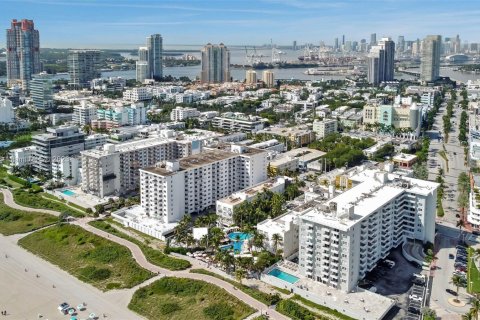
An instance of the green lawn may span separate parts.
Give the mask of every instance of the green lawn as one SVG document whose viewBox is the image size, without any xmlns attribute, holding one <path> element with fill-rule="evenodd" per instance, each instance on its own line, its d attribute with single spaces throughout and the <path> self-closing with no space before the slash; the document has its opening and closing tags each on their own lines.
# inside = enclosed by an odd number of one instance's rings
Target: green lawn
<svg viewBox="0 0 480 320">
<path fill-rule="evenodd" d="M 46 213 L 33 213 L 15 209 L 11 208 L 4 204 L 3 194 L 0 193 L 0 233 L 4 235 L 10 235 L 20 233 L 26 233 L 57 222 L 58 221 L 57 217 L 51 215 Z"/>
<path fill-rule="evenodd" d="M 467 281 L 468 285 L 468 291 L 471 293 L 480 293 L 480 273 L 475 264 L 473 261 L 476 258 L 471 258 L 474 257 L 474 249 L 469 247 L 468 252 L 468 273 L 467 271 L 468 279 Z"/>
<path fill-rule="evenodd" d="M 147 286 L 140 289 L 135 292 L 128 307 L 132 310 L 149 319 L 156 320 L 183 320 L 187 319 L 198 320 L 226 320 L 243 319 L 256 311 L 244 303 L 224 290 L 214 285 L 203 281 L 181 278 L 177 278 L 165 277 Z"/>
<path fill-rule="evenodd" d="M 127 240 L 138 245 L 149 262 L 160 267 L 171 270 L 184 270 L 192 266 L 189 261 L 169 256 L 161 251 L 150 247 L 137 239 L 130 236 L 112 227 L 109 223 L 99 220 L 89 222 L 89 224 L 97 228 Z"/>
<path fill-rule="evenodd" d="M 250 287 L 239 283 L 239 282 L 229 279 L 210 271 L 203 269 L 193 269 L 189 271 L 192 273 L 198 273 L 212 276 L 218 278 L 231 284 L 253 298 L 267 305 L 271 305 L 275 304 L 280 300 L 280 296 L 277 294 L 272 294 L 266 293 L 255 288 Z"/>
<path fill-rule="evenodd" d="M 82 213 L 65 205 L 65 204 L 43 198 L 46 194 L 42 192 L 36 193 L 30 193 L 23 190 L 18 189 L 13 191 L 14 198 L 15 202 L 19 204 L 24 206 L 33 208 L 54 210 L 60 212 L 66 212 L 70 215 L 78 217 L 85 216 Z"/>
<path fill-rule="evenodd" d="M 56 265 L 82 280 L 104 291 L 117 288 L 130 288 L 143 282 L 154 275 L 150 272 L 140 267 L 134 260 L 129 250 L 120 245 L 86 231 L 80 227 L 67 224 L 63 224 L 35 232 L 19 240 L 19 245 L 37 255 Z"/>
</svg>

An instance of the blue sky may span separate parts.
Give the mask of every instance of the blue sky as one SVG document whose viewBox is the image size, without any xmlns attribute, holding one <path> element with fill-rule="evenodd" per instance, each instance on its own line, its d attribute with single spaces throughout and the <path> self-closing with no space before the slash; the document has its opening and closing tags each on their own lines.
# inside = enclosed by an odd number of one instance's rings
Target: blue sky
<svg viewBox="0 0 480 320">
<path fill-rule="evenodd" d="M 337 1 L 317 0 L 128 0 L 0 0 L 0 18 L 2 29 L 8 28 L 12 18 L 24 18 L 33 19 L 40 34 L 42 47 L 73 48 L 132 48 L 143 44 L 146 34 L 159 33 L 163 34 L 165 46 L 177 44 L 204 44 L 208 42 L 232 44 L 269 44 L 271 37 L 276 44 L 291 44 L 294 39 L 300 44 L 305 42 L 316 43 L 322 40 L 329 44 L 333 43 L 333 39 L 345 34 L 347 40 L 369 39 L 370 33 L 377 32 L 377 38 L 390 35 L 396 40 L 398 35 L 405 35 L 406 39 L 421 38 L 428 34 L 439 34 L 446 36 L 460 35 L 462 40 L 480 43 L 480 0 L 341 0 Z M 5 45 L 4 35 L 0 40 L 0 48 Z"/>
</svg>

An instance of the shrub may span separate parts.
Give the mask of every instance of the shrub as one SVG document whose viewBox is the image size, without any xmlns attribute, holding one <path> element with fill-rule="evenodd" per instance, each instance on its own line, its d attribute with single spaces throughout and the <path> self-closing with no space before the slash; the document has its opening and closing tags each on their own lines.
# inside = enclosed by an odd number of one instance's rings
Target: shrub
<svg viewBox="0 0 480 320">
<path fill-rule="evenodd" d="M 175 312 L 181 310 L 180 306 L 176 303 L 168 303 L 168 302 L 160 306 L 160 312 L 164 315 L 170 314 Z"/>
<path fill-rule="evenodd" d="M 103 268 L 97 268 L 94 266 L 89 266 L 80 270 L 80 275 L 84 277 L 86 279 L 90 281 L 99 281 L 108 279 L 111 275 L 111 271 L 109 269 Z"/>
<path fill-rule="evenodd" d="M 224 320 L 233 319 L 232 317 L 234 313 L 232 309 L 228 304 L 224 303 L 216 303 L 210 305 L 203 310 L 204 315 L 210 319 L 215 320 Z"/>
</svg>

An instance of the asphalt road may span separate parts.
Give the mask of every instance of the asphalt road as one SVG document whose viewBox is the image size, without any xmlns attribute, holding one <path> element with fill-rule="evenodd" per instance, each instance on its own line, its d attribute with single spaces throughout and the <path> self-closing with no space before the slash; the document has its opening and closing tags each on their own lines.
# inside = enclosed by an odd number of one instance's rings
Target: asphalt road
<svg viewBox="0 0 480 320">
<path fill-rule="evenodd" d="M 436 270 L 430 272 L 433 280 L 430 299 L 430 307 L 436 311 L 438 316 L 442 319 L 461 319 L 461 315 L 470 309 L 468 304 L 464 307 L 455 307 L 448 302 L 448 298 L 453 298 L 450 294 L 446 293 L 446 289 L 455 289 L 451 282 L 452 273 L 454 270 L 453 261 L 447 257 L 450 253 L 455 254 L 455 249 L 461 234 L 455 225 L 459 219 L 456 215 L 461 213 L 458 209 L 457 200 L 458 197 L 457 186 L 458 177 L 461 172 L 467 172 L 465 160 L 464 147 L 460 145 L 458 138 L 458 129 L 460 116 L 462 111 L 461 107 L 456 103 L 452 119 L 452 130 L 449 134 L 448 141 L 437 140 L 440 131 L 443 138 L 443 117 L 446 113 L 446 102 L 440 109 L 435 119 L 433 130 L 427 133 L 431 139 L 428 164 L 429 174 L 429 180 L 435 180 L 438 174 L 438 167 L 443 168 L 443 175 L 445 188 L 444 195 L 442 202 L 445 214 L 444 218 L 437 218 L 437 235 L 435 243 L 437 260 L 435 262 Z M 464 289 L 460 289 L 459 294 L 462 300 L 468 301 L 469 296 Z M 445 159 L 438 153 L 444 149 L 447 159 Z"/>
</svg>

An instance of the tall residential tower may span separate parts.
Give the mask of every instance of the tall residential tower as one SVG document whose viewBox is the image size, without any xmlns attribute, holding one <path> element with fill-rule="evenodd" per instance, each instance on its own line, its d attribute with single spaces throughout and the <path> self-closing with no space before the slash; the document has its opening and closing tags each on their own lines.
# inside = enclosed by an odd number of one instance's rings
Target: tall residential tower
<svg viewBox="0 0 480 320">
<path fill-rule="evenodd" d="M 99 69 L 100 51 L 96 50 L 70 50 L 68 57 L 68 67 L 70 78 L 69 85 L 71 85 L 76 89 L 90 88 L 90 83 L 93 79 L 98 78 L 101 76 Z"/>
<path fill-rule="evenodd" d="M 394 67 L 395 47 L 395 43 L 389 38 L 382 38 L 378 43 L 378 45 L 372 47 L 369 54 L 368 59 L 368 82 L 372 84 L 377 85 L 385 81 L 392 81 L 394 78 Z"/>
<path fill-rule="evenodd" d="M 434 81 L 439 78 L 440 60 L 441 44 L 442 40 L 440 35 L 429 35 L 423 40 L 423 44 L 421 54 L 421 60 L 420 77 L 422 81 Z"/>
<path fill-rule="evenodd" d="M 161 34 L 154 34 L 147 37 L 147 44 L 149 68 L 149 79 L 159 79 L 163 77 L 163 40 Z"/>
<path fill-rule="evenodd" d="M 221 83 L 230 81 L 230 53 L 226 46 L 222 42 L 218 45 L 213 45 L 209 43 L 202 49 L 202 62 L 201 81 L 204 83 Z"/>
<path fill-rule="evenodd" d="M 39 32 L 35 29 L 33 20 L 28 20 L 24 19 L 20 21 L 13 19 L 11 23 L 11 28 L 6 30 L 7 46 L 6 63 L 7 75 L 7 82 L 9 86 L 20 83 L 23 90 L 29 90 L 29 84 L 32 74 L 40 73 L 41 69 L 39 54 L 40 45 L 39 42 Z"/>
</svg>

